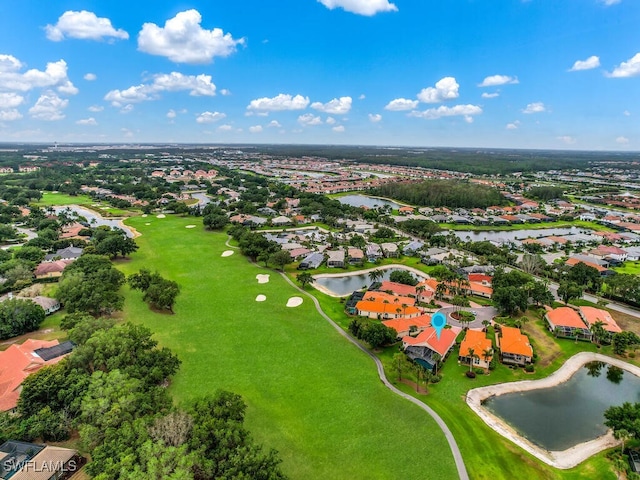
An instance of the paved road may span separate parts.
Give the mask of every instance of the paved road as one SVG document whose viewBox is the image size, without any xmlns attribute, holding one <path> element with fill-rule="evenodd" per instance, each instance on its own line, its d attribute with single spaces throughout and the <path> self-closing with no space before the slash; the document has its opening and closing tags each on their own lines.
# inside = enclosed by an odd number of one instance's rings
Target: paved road
<svg viewBox="0 0 640 480">
<path fill-rule="evenodd" d="M 319 314 L 331 325 L 335 328 L 337 332 L 370 357 L 375 362 L 379 377 L 384 385 L 393 392 L 398 395 L 413 403 L 428 413 L 436 422 L 443 432 L 446 438 L 453 455 L 460 480 L 470 480 L 460 451 L 455 440 L 454 436 L 440 416 L 432 409 L 428 406 L 414 397 L 401 391 L 391 384 L 386 377 L 382 363 L 378 358 L 349 335 L 328 316 L 325 314 L 316 298 L 293 283 L 285 273 L 281 272 L 281 276 L 292 286 L 300 292 L 310 298 L 313 302 Z"/>
<path fill-rule="evenodd" d="M 471 308 L 467 307 L 444 307 L 437 311 L 444 314 L 447 318 L 447 324 L 463 328 L 468 327 L 473 329 L 484 328 L 483 321 L 487 320 L 491 321 L 494 317 L 498 315 L 498 311 L 495 307 L 488 306 L 484 307 Z M 475 319 L 467 325 L 456 320 L 451 317 L 451 313 L 458 310 L 468 311 L 471 312 L 475 312 Z"/>
</svg>

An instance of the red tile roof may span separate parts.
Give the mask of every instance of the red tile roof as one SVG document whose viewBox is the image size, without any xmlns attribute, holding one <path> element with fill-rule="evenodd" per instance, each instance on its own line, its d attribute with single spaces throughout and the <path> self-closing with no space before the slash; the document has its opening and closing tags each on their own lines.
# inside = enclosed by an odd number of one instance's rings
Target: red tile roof
<svg viewBox="0 0 640 480">
<path fill-rule="evenodd" d="M 381 291 L 390 291 L 394 294 L 400 296 L 416 296 L 416 288 L 413 286 L 403 284 L 395 282 L 383 281 L 380 288 Z"/>
<path fill-rule="evenodd" d="M 549 311 L 546 314 L 553 326 L 569 327 L 583 329 L 588 329 L 587 325 L 583 321 L 578 313 L 573 308 L 567 307 L 560 307 Z"/>
<path fill-rule="evenodd" d="M 517 355 L 521 355 L 527 357 L 533 357 L 533 349 L 529 342 L 528 337 L 522 334 L 518 328 L 503 326 L 499 337 L 500 352 Z"/>
<path fill-rule="evenodd" d="M 596 308 L 595 307 L 582 306 L 578 308 L 582 318 L 589 327 L 600 321 L 604 323 L 603 328 L 607 331 L 613 333 L 618 333 L 622 331 L 621 329 L 608 311 Z"/>
<path fill-rule="evenodd" d="M 44 366 L 54 364 L 61 360 L 64 357 L 58 357 L 47 362 L 33 352 L 40 348 L 46 348 L 58 345 L 58 340 L 49 341 L 28 339 L 21 345 L 13 344 L 7 350 L 0 352 L 0 411 L 6 411 L 11 410 L 16 407 L 20 393 L 19 386 L 27 376 L 35 372 Z"/>
<path fill-rule="evenodd" d="M 462 329 L 455 327 L 442 329 L 440 338 L 437 337 L 436 331 L 433 327 L 429 327 L 422 332 L 416 337 L 405 336 L 402 340 L 405 346 L 425 346 L 444 357 L 455 343 L 457 335 Z"/>
<path fill-rule="evenodd" d="M 469 329 L 466 333 L 465 337 L 460 346 L 460 356 L 465 357 L 469 357 L 469 350 L 473 349 L 475 355 L 477 355 L 484 360 L 483 351 L 492 349 L 492 341 L 486 337 L 485 332 Z"/>
<path fill-rule="evenodd" d="M 412 326 L 416 327 L 420 330 L 429 327 L 431 323 L 431 316 L 427 314 L 419 316 L 412 318 L 405 318 L 386 320 L 381 322 L 386 326 L 393 329 L 398 333 L 405 332 L 409 331 Z"/>
</svg>

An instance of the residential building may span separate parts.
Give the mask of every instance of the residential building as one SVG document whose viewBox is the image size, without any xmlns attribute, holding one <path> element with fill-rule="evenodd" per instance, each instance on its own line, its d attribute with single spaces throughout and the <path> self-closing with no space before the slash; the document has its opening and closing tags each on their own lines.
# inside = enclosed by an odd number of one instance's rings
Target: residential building
<svg viewBox="0 0 640 480">
<path fill-rule="evenodd" d="M 366 256 L 369 262 L 374 263 L 383 257 L 382 249 L 379 244 L 371 243 L 366 246 Z"/>
<path fill-rule="evenodd" d="M 387 258 L 396 258 L 399 256 L 399 252 L 398 245 L 394 243 L 387 242 L 380 245 L 384 254 Z"/>
<path fill-rule="evenodd" d="M 434 370 L 437 363 L 435 355 L 436 353 L 440 360 L 444 360 L 450 352 L 455 344 L 457 335 L 462 330 L 457 327 L 446 328 L 441 331 L 439 338 L 436 331 L 433 327 L 428 327 L 418 335 L 416 337 L 406 336 L 402 338 L 403 348 L 408 357 L 429 369 Z"/>
<path fill-rule="evenodd" d="M 327 262 L 327 266 L 331 268 L 344 268 L 345 264 L 345 251 L 341 249 L 339 250 L 325 251 L 328 256 Z"/>
<path fill-rule="evenodd" d="M 583 321 L 590 329 L 595 323 L 602 322 L 603 329 L 611 335 L 622 332 L 622 330 L 618 325 L 609 312 L 595 307 L 583 306 L 578 307 L 578 311 Z"/>
<path fill-rule="evenodd" d="M 15 480 L 66 480 L 72 478 L 87 461 L 74 450 L 60 447 L 9 440 L 0 446 L 0 478 Z"/>
<path fill-rule="evenodd" d="M 367 299 L 357 302 L 355 309 L 356 308 L 357 315 L 380 320 L 387 319 L 410 318 L 418 317 L 422 314 L 422 310 L 420 308 L 406 304 L 396 303 L 387 301 L 373 300 L 365 300 Z"/>
<path fill-rule="evenodd" d="M 408 297 L 416 297 L 416 287 L 395 282 L 387 281 L 382 281 L 381 285 L 378 289 L 379 291 L 392 293 L 394 295 Z"/>
<path fill-rule="evenodd" d="M 493 355 L 493 347 L 491 339 L 487 338 L 483 331 L 468 329 L 459 349 L 459 361 L 469 364 L 469 363 L 473 362 L 474 367 L 488 369 Z M 471 354 L 473 351 L 473 357 Z"/>
<path fill-rule="evenodd" d="M 48 254 L 44 257 L 44 261 L 50 262 L 56 260 L 74 260 L 80 257 L 83 252 L 82 248 L 70 246 L 66 248 L 57 250 L 55 254 Z"/>
<path fill-rule="evenodd" d="M 364 262 L 364 257 L 365 259 L 364 253 L 361 249 L 354 247 L 349 247 L 347 252 L 348 260 L 349 264 L 356 265 L 362 265 Z"/>
<path fill-rule="evenodd" d="M 393 329 L 397 332 L 397 337 L 400 338 L 413 334 L 418 334 L 431 326 L 431 315 L 425 314 L 411 318 L 401 318 L 397 319 L 383 320 L 382 323 L 386 326 Z"/>
<path fill-rule="evenodd" d="M 577 311 L 570 307 L 564 306 L 549 311 L 545 314 L 544 318 L 548 325 L 549 330 L 554 333 L 557 337 L 572 338 L 576 338 L 583 340 L 591 341 L 592 337 L 592 333 Z"/>
<path fill-rule="evenodd" d="M 314 252 L 305 257 L 302 261 L 298 267 L 298 269 L 304 270 L 309 269 L 315 269 L 321 266 L 324 261 L 324 255 L 318 252 Z"/>
<path fill-rule="evenodd" d="M 532 363 L 533 359 L 533 349 L 527 336 L 523 334 L 518 328 L 503 326 L 496 337 L 496 343 L 500 353 L 502 362 L 506 364 L 512 364 L 522 366 Z"/>
</svg>

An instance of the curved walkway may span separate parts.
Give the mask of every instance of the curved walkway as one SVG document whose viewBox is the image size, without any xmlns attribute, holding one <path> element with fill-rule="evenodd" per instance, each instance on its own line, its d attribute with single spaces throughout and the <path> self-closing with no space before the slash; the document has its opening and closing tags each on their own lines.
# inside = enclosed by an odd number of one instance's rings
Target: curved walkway
<svg viewBox="0 0 640 480">
<path fill-rule="evenodd" d="M 413 403 L 428 413 L 436 422 L 443 432 L 446 438 L 453 455 L 460 480 L 470 480 L 459 449 L 452 433 L 439 415 L 435 411 L 425 404 L 414 397 L 401 391 L 391 384 L 386 377 L 382 363 L 375 355 L 364 347 L 350 336 L 323 311 L 318 301 L 315 297 L 298 286 L 282 271 L 281 276 L 293 287 L 311 299 L 315 306 L 318 313 L 346 339 L 370 357 L 372 358 L 376 365 L 379 377 L 383 384 L 394 393 Z"/>
</svg>

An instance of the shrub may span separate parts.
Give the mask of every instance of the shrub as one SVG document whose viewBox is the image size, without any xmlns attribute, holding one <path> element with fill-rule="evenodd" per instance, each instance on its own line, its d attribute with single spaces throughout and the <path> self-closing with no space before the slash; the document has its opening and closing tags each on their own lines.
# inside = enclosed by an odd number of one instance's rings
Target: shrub
<svg viewBox="0 0 640 480">
<path fill-rule="evenodd" d="M 493 355 L 489 364 L 489 370 L 495 370 L 495 369 L 497 366 L 497 356 L 495 355 Z"/>
<path fill-rule="evenodd" d="M 485 372 L 485 370 L 481 368 L 474 368 L 474 373 L 477 375 L 483 375 Z"/>
<path fill-rule="evenodd" d="M 467 377 L 471 379 L 476 378 L 476 374 L 474 372 L 468 371 L 467 370 L 466 375 Z"/>
<path fill-rule="evenodd" d="M 530 373 L 534 372 L 534 366 L 531 364 L 529 364 L 525 366 L 525 371 L 529 373 Z"/>
<path fill-rule="evenodd" d="M 442 377 L 439 373 L 438 375 L 433 375 L 431 379 L 431 383 L 433 384 L 437 383 L 441 381 Z"/>
</svg>

